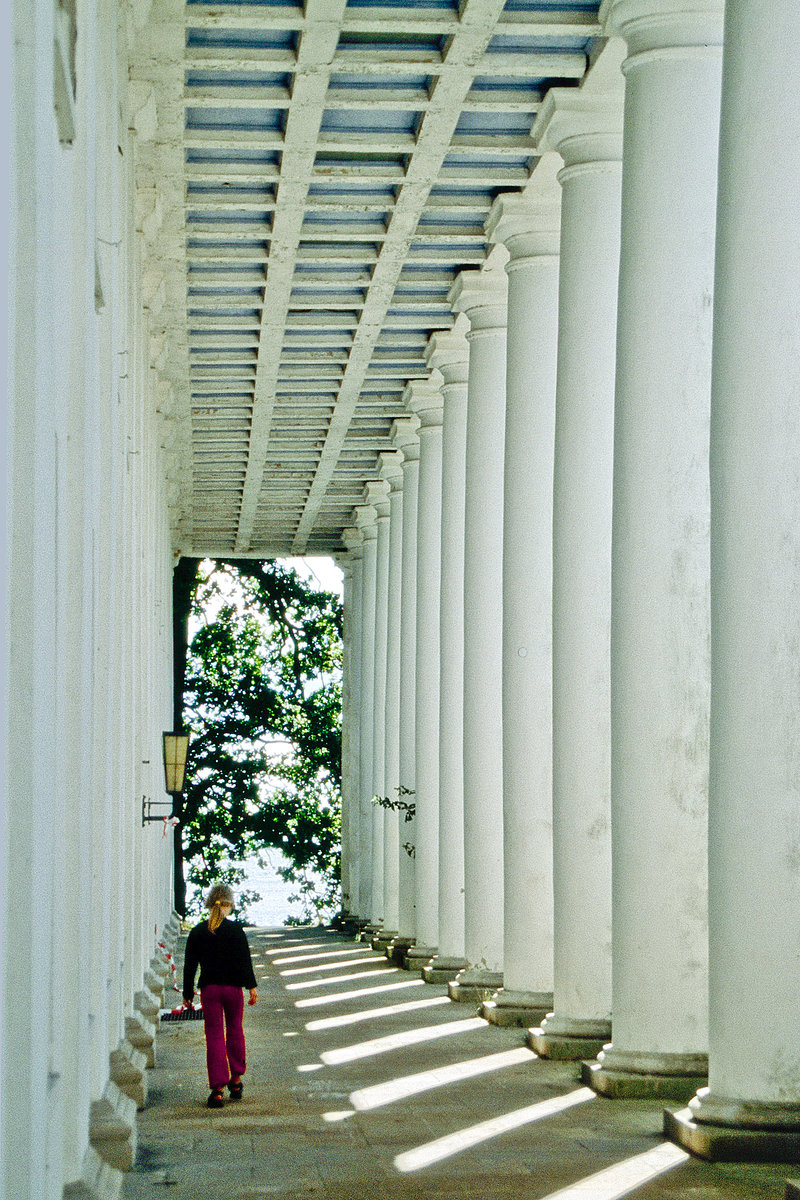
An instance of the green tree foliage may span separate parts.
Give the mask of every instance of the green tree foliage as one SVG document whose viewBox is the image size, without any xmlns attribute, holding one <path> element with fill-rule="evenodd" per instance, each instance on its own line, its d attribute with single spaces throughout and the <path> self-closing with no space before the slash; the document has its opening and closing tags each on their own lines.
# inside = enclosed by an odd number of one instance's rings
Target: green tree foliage
<svg viewBox="0 0 800 1200">
<path fill-rule="evenodd" d="M 280 874 L 297 884 L 305 920 L 337 901 L 339 877 L 341 726 L 341 604 L 337 595 L 313 590 L 294 572 L 274 562 L 218 562 L 201 564 L 193 601 L 194 633 L 189 644 L 184 690 L 184 720 L 191 733 L 191 751 L 183 811 L 183 849 L 190 881 L 201 889 L 217 878 L 239 883 L 243 873 L 235 864 L 271 846 L 280 849 L 292 865 Z"/>
</svg>

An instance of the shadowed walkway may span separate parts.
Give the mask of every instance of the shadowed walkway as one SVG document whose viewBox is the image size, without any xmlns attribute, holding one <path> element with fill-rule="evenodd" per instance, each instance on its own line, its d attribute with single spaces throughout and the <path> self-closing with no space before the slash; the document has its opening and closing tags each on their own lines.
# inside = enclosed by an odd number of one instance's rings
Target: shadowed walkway
<svg viewBox="0 0 800 1200">
<path fill-rule="evenodd" d="M 383 956 L 329 931 L 259 930 L 249 934 L 260 991 L 259 1006 L 245 1011 L 249 1063 L 244 1100 L 215 1112 L 206 1109 L 203 1030 L 200 1022 L 161 1025 L 156 1066 L 149 1074 L 149 1107 L 139 1115 L 139 1147 L 136 1170 L 125 1178 L 125 1200 L 167 1196 L 177 1200 L 284 1200 L 312 1196 L 325 1200 L 502 1200 L 613 1200 L 633 1194 L 640 1200 L 782 1200 L 786 1177 L 796 1172 L 784 1165 L 706 1164 L 690 1158 L 662 1138 L 662 1102 L 603 1100 L 581 1086 L 576 1065 L 541 1061 L 524 1045 L 524 1030 L 489 1027 L 469 1006 L 450 1003 L 444 987 L 429 985 L 388 963 Z"/>
</svg>

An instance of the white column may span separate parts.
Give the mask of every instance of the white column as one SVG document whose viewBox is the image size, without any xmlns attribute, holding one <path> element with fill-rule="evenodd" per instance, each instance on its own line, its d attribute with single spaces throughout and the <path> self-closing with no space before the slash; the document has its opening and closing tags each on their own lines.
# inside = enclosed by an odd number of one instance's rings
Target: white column
<svg viewBox="0 0 800 1200">
<path fill-rule="evenodd" d="M 436 952 L 438 935 L 439 795 L 439 621 L 441 531 L 442 397 L 438 379 L 429 381 L 416 381 L 409 384 L 404 394 L 406 406 L 419 417 L 419 479 L 417 529 L 416 671 L 415 774 L 415 945 L 408 950 L 407 963 L 410 969 L 422 969 Z"/>
<path fill-rule="evenodd" d="M 505 244 L 508 251 L 508 326 L 504 472 L 502 724 L 503 742 L 504 928 L 503 988 L 484 1004 L 482 1014 L 495 1024 L 536 1024 L 552 1006 L 553 970 L 552 785 L 552 526 L 553 458 L 558 322 L 560 191 L 555 175 L 560 161 L 554 154 L 540 160 L 526 195 L 501 196 L 495 201 L 486 225 L 491 242 Z"/>
<path fill-rule="evenodd" d="M 385 702 L 384 783 L 382 794 L 393 805 L 397 805 L 400 780 L 400 666 L 403 506 L 403 454 L 399 451 L 380 454 L 381 475 L 389 485 L 389 527 L 387 617 L 387 644 Z M 396 806 L 384 811 L 384 919 L 383 938 L 390 941 L 399 934 L 400 813 Z"/>
<path fill-rule="evenodd" d="M 502 595 L 503 477 L 506 355 L 506 308 L 507 278 L 502 270 L 461 272 L 448 297 L 455 311 L 464 311 L 470 321 L 466 451 L 464 594 L 464 790 L 465 954 L 467 965 L 450 985 L 451 998 L 461 1000 L 483 999 L 502 984 L 503 928 L 502 673 Z"/>
<path fill-rule="evenodd" d="M 371 504 L 354 506 L 355 525 L 361 530 L 363 539 L 362 576 L 360 696 L 360 731 L 359 792 L 360 796 L 359 847 L 359 903 L 358 916 L 365 923 L 370 923 L 372 916 L 373 777 L 374 675 L 375 653 L 375 615 L 377 536 L 377 512 Z"/>
<path fill-rule="evenodd" d="M 342 572 L 343 582 L 342 629 L 341 737 L 340 804 L 340 884 L 342 896 L 341 914 L 347 913 L 352 891 L 350 880 L 351 855 L 350 850 L 351 827 L 349 802 L 351 778 L 352 740 L 350 713 L 353 701 L 351 663 L 352 641 L 348 635 L 351 622 L 352 566 L 348 558 L 336 556 L 334 560 Z"/>
<path fill-rule="evenodd" d="M 707 828 L 709 673 L 709 525 L 708 458 L 714 240 L 723 0 L 683 0 L 679 12 L 663 0 L 614 0 L 604 6 L 609 29 L 627 40 L 615 429 L 611 660 L 613 916 L 613 1044 L 592 1077 L 595 1087 L 611 1094 L 686 1094 L 707 1067 Z"/>
<path fill-rule="evenodd" d="M 614 399 L 620 235 L 623 79 L 619 67 L 625 44 L 611 38 L 580 89 L 550 89 L 532 133 L 540 148 L 558 150 L 565 164 L 559 175 L 562 191 L 558 374 L 556 408 L 553 543 L 553 767 L 554 933 L 554 1010 L 532 1035 L 531 1046 L 544 1057 L 592 1058 L 611 1037 L 611 881 L 610 690 L 611 545 Z"/>
<path fill-rule="evenodd" d="M 797 950 L 798 846 L 797 762 L 800 755 L 800 658 L 797 647 L 800 582 L 800 425 L 797 342 L 800 269 L 800 159 L 795 151 L 800 132 L 800 97 L 793 45 L 798 14 L 794 5 L 741 2 L 727 7 L 723 72 L 711 424 L 711 591 L 712 603 L 709 840 L 710 996 L 709 1088 L 692 1101 L 694 1130 L 684 1121 L 683 1143 L 709 1157 L 786 1158 L 796 1163 L 800 1155 L 800 1044 L 797 1018 L 800 966 Z"/>
<path fill-rule="evenodd" d="M 419 465 L 419 418 L 415 415 L 395 420 L 391 432 L 392 444 L 403 453 L 402 471 L 403 475 L 400 640 L 399 767 L 398 799 L 406 804 L 414 804 L 416 784 L 415 754 L 416 696 L 416 603 L 417 595 L 416 574 Z M 415 937 L 415 867 L 413 853 L 415 821 L 405 819 L 407 810 L 401 809 L 398 830 L 399 848 L 398 887 L 398 934 L 386 952 L 400 963 Z"/>
<path fill-rule="evenodd" d="M 383 798 L 386 676 L 386 659 L 389 549 L 389 484 L 382 479 L 368 480 L 365 486 L 365 496 L 374 507 L 377 514 L 374 653 L 372 787 L 370 801 L 372 808 L 372 870 L 371 925 L 377 928 L 383 924 L 384 882 L 383 877 L 384 843 L 384 809 L 375 798 Z"/>
<path fill-rule="evenodd" d="M 342 540 L 349 553 L 342 561 L 344 576 L 342 739 L 342 857 L 341 864 L 342 908 L 346 915 L 356 915 L 359 910 L 359 868 L 360 804 L 359 771 L 361 622 L 363 549 L 361 531 L 353 527 L 343 530 Z"/>
<path fill-rule="evenodd" d="M 466 964 L 464 945 L 464 826 L 463 803 L 463 671 L 464 637 L 464 529 L 467 393 L 469 344 L 459 325 L 468 323 L 460 316 L 457 330 L 432 334 L 425 359 L 429 367 L 438 370 L 443 378 L 441 559 L 440 606 L 439 827 L 439 919 L 438 952 L 422 972 L 427 982 L 449 982 Z"/>
</svg>

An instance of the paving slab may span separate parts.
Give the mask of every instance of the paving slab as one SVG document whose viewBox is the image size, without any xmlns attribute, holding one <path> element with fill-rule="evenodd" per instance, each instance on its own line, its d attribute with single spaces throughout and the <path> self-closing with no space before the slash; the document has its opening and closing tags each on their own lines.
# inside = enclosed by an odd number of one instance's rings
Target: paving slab
<svg viewBox="0 0 800 1200">
<path fill-rule="evenodd" d="M 798 1173 L 784 1164 L 710 1163 L 692 1157 L 663 1139 L 663 1100 L 606 1099 L 589 1092 L 581 1082 L 579 1063 L 539 1059 L 525 1044 L 526 1030 L 491 1025 L 477 1016 L 477 1007 L 451 1002 L 445 985 L 410 980 L 380 953 L 323 929 L 248 930 L 259 987 L 259 1005 L 245 1010 L 248 1063 L 243 1100 L 208 1111 L 203 1029 L 199 1022 L 160 1024 L 155 1065 L 148 1072 L 148 1104 L 138 1115 L 138 1149 L 134 1169 L 124 1177 L 122 1200 L 360 1200 L 622 1200 L 783 1200 L 787 1177 Z M 166 992 L 165 1005 L 178 1003 L 177 993 Z M 180 968 L 183 938 L 175 948 Z"/>
</svg>

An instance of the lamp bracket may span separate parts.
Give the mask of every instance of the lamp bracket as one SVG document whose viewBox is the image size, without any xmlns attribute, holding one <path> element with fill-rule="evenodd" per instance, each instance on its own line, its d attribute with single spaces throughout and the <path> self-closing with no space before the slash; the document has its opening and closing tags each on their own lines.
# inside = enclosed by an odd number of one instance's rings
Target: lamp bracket
<svg viewBox="0 0 800 1200">
<path fill-rule="evenodd" d="M 153 801 L 142 795 L 142 828 L 148 822 L 162 822 L 171 816 L 174 816 L 174 804 L 172 799 L 169 801 Z M 166 806 L 170 806 L 171 812 L 153 815 L 152 810 L 153 806 Z"/>
</svg>

